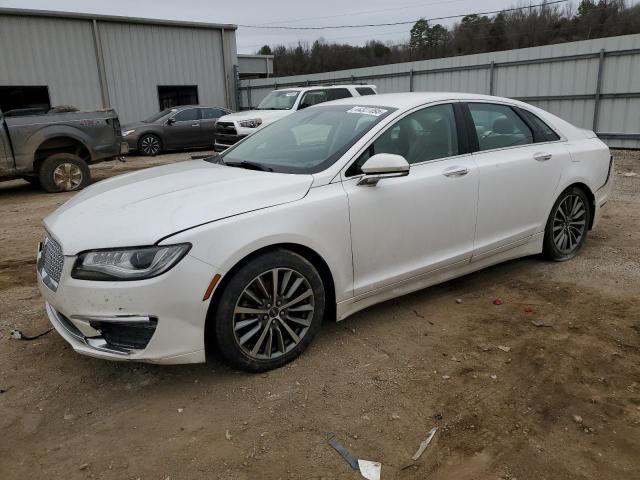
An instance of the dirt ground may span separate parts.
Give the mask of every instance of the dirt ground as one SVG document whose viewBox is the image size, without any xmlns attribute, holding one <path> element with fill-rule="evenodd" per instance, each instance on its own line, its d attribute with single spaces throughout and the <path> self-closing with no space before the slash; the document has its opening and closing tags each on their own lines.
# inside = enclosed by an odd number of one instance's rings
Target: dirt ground
<svg viewBox="0 0 640 480">
<path fill-rule="evenodd" d="M 71 196 L 45 194 L 21 181 L 0 184 L 0 479 L 320 479 L 355 479 L 360 477 L 326 442 L 327 432 L 334 432 L 354 456 L 382 462 L 382 479 L 554 479 L 631 479 L 640 476 L 640 153 L 618 151 L 615 192 L 598 227 L 591 234 L 580 256 L 567 263 L 550 263 L 535 257 L 513 261 L 371 308 L 337 324 L 327 323 L 306 354 L 289 366 L 267 374 L 251 375 L 232 371 L 215 358 L 202 365 L 169 367 L 101 361 L 77 355 L 55 331 L 34 341 L 17 341 L 9 335 L 14 327 L 30 335 L 50 328 L 35 281 L 35 250 L 41 235 L 41 219 Z M 104 164 L 93 169 L 97 179 L 188 157 L 185 152 L 148 160 L 132 157 L 126 164 Z M 440 429 L 422 457 L 412 464 L 410 458 L 433 426 Z M 492 304 L 499 297 L 503 305 Z"/>
</svg>

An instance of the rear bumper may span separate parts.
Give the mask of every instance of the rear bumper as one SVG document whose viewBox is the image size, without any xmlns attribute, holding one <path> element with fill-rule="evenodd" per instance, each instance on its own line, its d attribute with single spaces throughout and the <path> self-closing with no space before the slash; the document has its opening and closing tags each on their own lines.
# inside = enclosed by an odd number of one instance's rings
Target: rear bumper
<svg viewBox="0 0 640 480">
<path fill-rule="evenodd" d="M 613 190 L 615 171 L 615 162 L 612 155 L 610 162 L 609 170 L 605 184 L 594 193 L 595 201 L 595 208 L 592 228 L 595 228 L 599 222 L 602 214 L 602 209 L 609 199 Z"/>
</svg>

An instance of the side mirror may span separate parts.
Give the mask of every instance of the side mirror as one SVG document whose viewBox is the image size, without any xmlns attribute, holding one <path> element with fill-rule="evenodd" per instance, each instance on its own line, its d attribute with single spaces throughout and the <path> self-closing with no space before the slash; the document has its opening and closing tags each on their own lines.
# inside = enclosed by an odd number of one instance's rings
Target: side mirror
<svg viewBox="0 0 640 480">
<path fill-rule="evenodd" d="M 176 122 L 175 118 L 172 117 L 167 120 L 167 125 L 169 125 L 169 126 L 175 123 Z"/>
<path fill-rule="evenodd" d="M 375 186 L 381 180 L 387 178 L 395 178 L 409 175 L 410 166 L 406 159 L 400 155 L 381 153 L 372 156 L 366 161 L 362 167 L 364 175 L 358 183 L 358 185 L 367 186 Z"/>
</svg>

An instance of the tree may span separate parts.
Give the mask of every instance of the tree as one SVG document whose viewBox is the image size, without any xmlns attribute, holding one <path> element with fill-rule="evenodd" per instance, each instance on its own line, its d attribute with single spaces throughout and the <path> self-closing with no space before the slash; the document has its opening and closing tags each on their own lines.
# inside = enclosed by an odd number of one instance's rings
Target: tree
<svg viewBox="0 0 640 480">
<path fill-rule="evenodd" d="M 272 55 L 272 51 L 269 45 L 263 45 L 258 52 L 259 55 Z"/>
<path fill-rule="evenodd" d="M 258 53 L 267 54 L 273 53 L 275 74 L 279 76 L 322 72 L 433 58 L 504 50 L 610 36 L 640 33 L 640 3 L 628 8 L 623 0 L 581 0 L 576 13 L 572 8 L 546 4 L 539 7 L 524 8 L 507 12 L 502 12 L 492 17 L 481 15 L 467 15 L 450 28 L 439 24 L 431 25 L 423 18 L 415 22 L 411 29 L 408 44 L 394 44 L 371 40 L 360 46 L 346 44 L 330 43 L 321 37 L 310 45 L 303 43 L 290 47 L 264 45 Z"/>
</svg>

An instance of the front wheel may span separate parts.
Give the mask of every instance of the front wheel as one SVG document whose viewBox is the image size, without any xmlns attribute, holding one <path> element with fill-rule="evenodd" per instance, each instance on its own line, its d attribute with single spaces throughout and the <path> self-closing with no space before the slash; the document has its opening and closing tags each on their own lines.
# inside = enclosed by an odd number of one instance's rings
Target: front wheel
<svg viewBox="0 0 640 480">
<path fill-rule="evenodd" d="M 90 183 L 91 179 L 90 170 L 87 164 L 83 159 L 76 155 L 68 153 L 59 153 L 50 156 L 44 160 L 38 171 L 38 176 L 39 182 L 42 188 L 49 193 L 74 191 L 83 189 Z"/>
<path fill-rule="evenodd" d="M 138 143 L 138 149 L 141 154 L 147 156 L 154 156 L 160 153 L 162 149 L 162 144 L 160 139 L 158 136 L 151 134 L 144 134 L 140 139 Z"/>
<path fill-rule="evenodd" d="M 562 193 L 552 208 L 545 230 L 543 252 L 547 258 L 556 261 L 565 261 L 575 257 L 586 240 L 590 220 L 591 206 L 590 202 L 583 189 L 572 187 Z"/>
<path fill-rule="evenodd" d="M 220 297 L 215 319 L 215 329 L 218 346 L 222 355 L 231 366 L 249 372 L 260 372 L 280 367 L 299 356 L 310 343 L 320 327 L 325 309 L 325 290 L 321 277 L 312 264 L 303 257 L 289 250 L 279 249 L 258 256 L 240 268 L 229 281 Z"/>
</svg>

